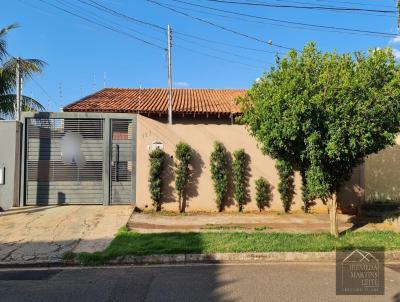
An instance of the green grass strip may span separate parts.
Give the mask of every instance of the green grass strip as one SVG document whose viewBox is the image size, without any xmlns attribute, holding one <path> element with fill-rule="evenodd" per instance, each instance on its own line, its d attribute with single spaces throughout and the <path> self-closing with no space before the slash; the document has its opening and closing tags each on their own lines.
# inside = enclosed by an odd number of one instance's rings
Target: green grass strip
<svg viewBox="0 0 400 302">
<path fill-rule="evenodd" d="M 87 253 L 80 253 L 75 255 L 82 264 L 102 264 L 119 256 L 134 255 L 168 254 L 232 252 L 236 253 L 247 252 L 324 252 L 333 251 L 337 248 L 383 247 L 387 250 L 400 250 L 400 233 L 387 231 L 359 232 L 350 232 L 338 238 L 334 237 L 327 233 L 308 234 L 304 233 L 294 233 L 226 232 L 179 233 L 177 232 L 144 234 L 127 231 L 126 229 L 121 229 L 109 246 L 103 252 Z M 69 252 L 65 259 L 72 259 Z"/>
</svg>

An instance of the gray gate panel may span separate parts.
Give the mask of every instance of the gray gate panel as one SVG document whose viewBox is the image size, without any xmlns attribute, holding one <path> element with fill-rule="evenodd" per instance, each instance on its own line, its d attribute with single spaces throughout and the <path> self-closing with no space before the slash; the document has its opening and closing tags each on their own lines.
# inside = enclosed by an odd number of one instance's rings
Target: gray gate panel
<svg viewBox="0 0 400 302">
<path fill-rule="evenodd" d="M 60 140 L 56 140 L 48 143 L 41 144 L 39 139 L 31 139 L 29 142 L 28 156 L 27 160 L 30 161 L 46 160 L 55 161 L 60 160 L 61 149 L 61 145 Z M 97 160 L 103 158 L 104 151 L 103 148 L 103 142 L 98 140 L 94 141 L 88 141 L 86 140 L 82 142 L 81 149 L 85 156 L 86 161 Z"/>
<path fill-rule="evenodd" d="M 134 203 L 134 181 L 136 165 L 135 160 L 135 147 L 134 142 L 136 130 L 136 125 L 132 119 L 128 120 L 112 119 L 111 124 L 111 169 L 110 173 L 111 179 L 111 204 L 130 204 Z"/>
<path fill-rule="evenodd" d="M 26 204 L 58 204 L 67 203 L 90 204 L 102 204 L 104 196 L 103 174 L 104 164 L 104 119 L 78 118 L 27 118 L 26 127 L 26 182 Z M 85 159 L 85 164 L 79 168 L 75 163 L 64 162 L 62 156 L 61 141 L 68 132 L 75 133 L 81 140 L 80 149 Z"/>
</svg>

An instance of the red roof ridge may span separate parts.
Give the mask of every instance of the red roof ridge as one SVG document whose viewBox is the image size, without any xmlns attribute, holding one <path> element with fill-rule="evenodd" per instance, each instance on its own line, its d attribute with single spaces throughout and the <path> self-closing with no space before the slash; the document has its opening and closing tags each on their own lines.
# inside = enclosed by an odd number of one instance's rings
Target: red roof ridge
<svg viewBox="0 0 400 302">
<path fill-rule="evenodd" d="M 95 93 L 99 92 L 103 90 L 156 90 L 154 89 L 161 90 L 167 90 L 170 88 L 166 87 L 141 87 L 143 88 L 137 87 L 106 87 L 96 92 Z M 246 91 L 249 89 L 245 88 L 211 88 L 191 87 L 174 87 L 171 89 L 176 90 L 208 90 L 212 91 L 219 90 L 231 90 Z"/>
<path fill-rule="evenodd" d="M 64 107 L 64 111 L 77 112 L 125 112 L 155 114 L 167 114 L 168 92 L 168 88 L 104 88 Z M 173 95 L 174 99 L 173 110 L 174 113 L 190 114 L 205 114 L 228 115 L 240 112 L 240 108 L 234 101 L 237 97 L 245 94 L 246 89 L 228 88 L 173 88 Z"/>
</svg>

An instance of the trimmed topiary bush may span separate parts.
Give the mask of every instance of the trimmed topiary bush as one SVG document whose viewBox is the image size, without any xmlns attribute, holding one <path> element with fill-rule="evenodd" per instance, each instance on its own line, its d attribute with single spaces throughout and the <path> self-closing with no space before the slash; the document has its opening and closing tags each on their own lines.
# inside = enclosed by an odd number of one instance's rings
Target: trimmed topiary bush
<svg viewBox="0 0 400 302">
<path fill-rule="evenodd" d="M 276 166 L 280 180 L 278 187 L 278 191 L 280 194 L 283 205 L 284 210 L 286 213 L 290 211 L 293 202 L 293 198 L 295 193 L 294 184 L 294 172 L 292 168 L 289 163 L 284 161 L 280 160 L 276 162 Z"/>
<path fill-rule="evenodd" d="M 211 154 L 210 161 L 210 166 L 213 183 L 213 187 L 216 195 L 216 201 L 217 207 L 220 212 L 223 210 L 225 197 L 226 198 L 228 186 L 228 168 L 227 153 L 225 148 L 223 144 L 217 141 L 214 144 L 214 150 Z"/>
<path fill-rule="evenodd" d="M 150 168 L 149 179 L 149 189 L 152 201 L 153 201 L 153 205 L 156 209 L 156 211 L 161 211 L 161 207 L 162 205 L 161 201 L 162 195 L 162 176 L 165 156 L 165 152 L 158 148 L 149 153 Z"/>
<path fill-rule="evenodd" d="M 179 212 L 184 212 L 186 207 L 185 190 L 187 186 L 189 179 L 189 166 L 192 159 L 192 151 L 190 146 L 187 143 L 181 142 L 176 145 L 175 156 L 176 161 L 175 164 L 175 188 L 178 194 Z"/>
<path fill-rule="evenodd" d="M 233 162 L 232 166 L 233 170 L 233 175 L 234 195 L 234 199 L 238 206 L 239 212 L 242 212 L 246 197 L 246 154 L 243 148 L 238 150 L 234 151 L 233 156 Z"/>
<path fill-rule="evenodd" d="M 268 181 L 265 178 L 261 177 L 255 181 L 256 191 L 256 202 L 260 212 L 266 207 L 270 207 L 271 197 L 271 186 Z"/>
</svg>

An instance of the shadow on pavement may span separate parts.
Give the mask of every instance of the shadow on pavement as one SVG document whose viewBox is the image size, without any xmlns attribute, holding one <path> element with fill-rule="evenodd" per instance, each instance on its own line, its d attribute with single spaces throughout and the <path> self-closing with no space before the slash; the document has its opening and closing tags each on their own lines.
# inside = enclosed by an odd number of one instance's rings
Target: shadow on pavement
<svg viewBox="0 0 400 302">
<path fill-rule="evenodd" d="M 74 269 L 38 269 L 0 270 L 0 295 L 4 301 L 161 301 L 165 302 L 172 301 L 203 301 L 232 301 L 226 288 L 232 287 L 236 280 L 232 277 L 228 276 L 221 277 L 220 273 L 221 265 L 217 262 L 209 265 L 177 265 L 135 266 L 104 268 L 105 267 Z M 38 242 L 16 243 L 9 247 L 10 256 L 14 254 L 16 261 L 29 260 L 34 256 L 37 260 L 56 257 L 61 257 L 64 252 L 75 248 L 78 242 L 74 241 L 59 241 L 55 242 Z M 199 236 L 193 236 L 190 243 L 196 251 L 204 250 L 204 244 Z M 151 245 L 162 254 L 163 243 L 149 240 L 147 244 Z M 127 246 L 136 244 L 135 240 L 127 242 Z M 98 244 L 97 240 L 93 240 L 87 244 Z M 0 244 L 0 249 L 7 248 L 4 244 Z M 164 243 L 168 241 L 166 237 Z"/>
<path fill-rule="evenodd" d="M 45 211 L 53 208 L 61 206 L 62 205 L 53 205 L 51 206 L 41 206 L 29 207 L 13 208 L 0 213 L 0 217 L 4 216 L 8 216 L 20 214 L 24 213 L 27 214 Z"/>
</svg>

